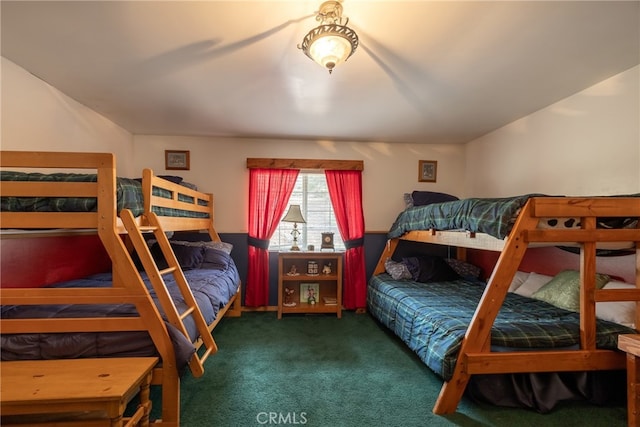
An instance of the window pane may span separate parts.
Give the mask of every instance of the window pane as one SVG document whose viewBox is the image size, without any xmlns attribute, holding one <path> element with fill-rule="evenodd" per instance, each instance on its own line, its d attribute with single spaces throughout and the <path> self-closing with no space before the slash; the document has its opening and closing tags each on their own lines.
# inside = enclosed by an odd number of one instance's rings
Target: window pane
<svg viewBox="0 0 640 427">
<path fill-rule="evenodd" d="M 296 225 L 300 233 L 297 240 L 297 244 L 301 250 L 306 250 L 308 245 L 314 245 L 316 251 L 320 250 L 322 234 L 324 232 L 334 232 L 334 245 L 337 250 L 344 250 L 344 245 L 339 233 L 329 195 L 324 172 L 300 172 L 288 205 L 299 204 L 306 223 Z M 272 237 L 269 250 L 289 250 L 293 244 L 292 232 L 294 223 L 280 222 L 278 228 Z"/>
</svg>

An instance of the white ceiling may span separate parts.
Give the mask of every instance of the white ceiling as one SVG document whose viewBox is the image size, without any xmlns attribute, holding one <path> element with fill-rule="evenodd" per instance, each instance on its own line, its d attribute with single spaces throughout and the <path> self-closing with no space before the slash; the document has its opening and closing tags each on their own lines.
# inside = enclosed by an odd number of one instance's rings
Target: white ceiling
<svg viewBox="0 0 640 427">
<path fill-rule="evenodd" d="M 344 14 L 360 39 L 360 46 L 354 55 L 330 75 L 296 48 L 308 31 L 316 25 L 315 14 L 322 0 L 272 1 L 43 1 L 1 1 L 1 54 L 73 98 L 135 134 L 147 134 L 428 143 L 465 143 L 640 63 L 640 1 L 583 1 L 378 1 L 344 0 Z"/>
</svg>

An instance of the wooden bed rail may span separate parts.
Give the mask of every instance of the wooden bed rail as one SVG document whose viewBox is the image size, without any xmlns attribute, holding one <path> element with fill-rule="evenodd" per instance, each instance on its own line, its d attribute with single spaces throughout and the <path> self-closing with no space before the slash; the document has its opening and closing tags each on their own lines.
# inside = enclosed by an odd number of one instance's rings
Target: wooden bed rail
<svg viewBox="0 0 640 427">
<path fill-rule="evenodd" d="M 388 241 L 373 275 L 385 272 L 385 260 L 393 255 L 401 239 L 436 244 L 496 251 L 501 253 L 463 339 L 452 379 L 444 383 L 433 410 L 437 414 L 447 414 L 455 411 L 472 374 L 527 372 L 546 372 L 621 369 L 625 368 L 625 356 L 618 351 L 595 349 L 596 328 L 595 303 L 599 301 L 635 301 L 638 305 L 636 325 L 640 325 L 640 222 L 636 228 L 608 229 L 597 227 L 598 218 L 640 218 L 640 197 L 534 197 L 529 199 L 521 211 L 509 235 L 504 239 L 499 239 L 479 233 L 425 230 L 410 231 L 399 238 Z M 491 329 L 508 291 L 509 286 L 528 248 L 540 246 L 559 246 L 567 243 L 580 247 L 580 349 L 568 351 L 547 351 L 491 352 Z M 615 243 L 631 249 L 635 248 L 636 284 L 637 289 L 595 289 L 597 244 Z M 538 228 L 542 218 L 580 218 L 580 229 L 558 229 Z"/>
<path fill-rule="evenodd" d="M 144 209 L 145 213 L 153 212 L 155 207 L 159 207 L 187 211 L 194 213 L 206 214 L 206 217 L 198 218 L 180 218 L 168 216 L 162 216 L 158 215 L 158 221 L 164 230 L 179 231 L 206 230 L 212 241 L 221 241 L 220 237 L 214 227 L 214 199 L 212 194 L 199 192 L 178 184 L 173 183 L 158 177 L 154 175 L 152 169 L 144 169 L 142 178 L 144 195 Z M 152 190 L 154 187 L 163 189 L 173 194 L 171 199 L 154 195 Z M 191 203 L 179 199 L 180 195 L 186 196 L 192 199 Z"/>
<path fill-rule="evenodd" d="M 59 152 L 12 151 L 2 151 L 0 154 L 0 167 L 25 168 L 55 168 L 68 170 L 71 169 L 112 169 L 115 164 L 115 155 L 111 153 Z"/>
<path fill-rule="evenodd" d="M 154 370 L 153 384 L 162 384 L 162 426 L 178 426 L 180 417 L 180 383 L 174 349 L 166 326 L 159 311 L 148 292 L 118 230 L 115 156 L 109 153 L 75 153 L 2 151 L 0 155 L 0 167 L 5 168 L 51 169 L 80 170 L 84 173 L 97 173 L 97 182 L 85 185 L 74 183 L 57 182 L 53 185 L 36 182 L 31 183 L 2 181 L 0 191 L 2 195 L 24 195 L 45 197 L 54 195 L 92 197 L 97 199 L 98 212 L 22 212 L 18 213 L 0 212 L 0 226 L 4 228 L 36 228 L 95 229 L 112 262 L 113 268 L 113 286 L 106 288 L 76 288 L 71 291 L 52 288 L 24 288 L 0 289 L 0 299 L 3 305 L 78 304 L 111 304 L 119 302 L 129 302 L 136 306 L 138 316 L 124 319 L 119 317 L 47 319 L 0 319 L 0 329 L 3 333 L 46 332 L 132 331 L 147 330 L 162 359 L 162 367 Z"/>
<path fill-rule="evenodd" d="M 640 304 L 640 228 L 619 230 L 596 228 L 597 217 L 640 217 L 640 198 L 531 198 L 523 208 L 505 244 L 462 342 L 453 377 L 444 384 L 433 410 L 437 414 L 454 413 L 463 394 L 471 374 L 480 373 L 537 372 L 621 369 L 625 367 L 625 355 L 613 350 L 599 350 L 595 348 L 596 321 L 595 301 L 625 301 L 634 300 Z M 580 349 L 575 351 L 555 352 L 544 354 L 540 352 L 517 352 L 493 353 L 490 349 L 491 329 L 506 295 L 510 284 L 530 242 L 553 243 L 571 241 L 580 243 Z M 596 243 L 601 241 L 612 242 L 631 242 L 636 247 L 636 283 L 637 291 L 611 289 L 606 291 L 596 290 L 595 284 L 596 268 Z M 560 230 L 538 229 L 538 220 L 543 217 L 581 217 L 581 230 Z M 635 324 L 640 325 L 640 309 Z"/>
</svg>

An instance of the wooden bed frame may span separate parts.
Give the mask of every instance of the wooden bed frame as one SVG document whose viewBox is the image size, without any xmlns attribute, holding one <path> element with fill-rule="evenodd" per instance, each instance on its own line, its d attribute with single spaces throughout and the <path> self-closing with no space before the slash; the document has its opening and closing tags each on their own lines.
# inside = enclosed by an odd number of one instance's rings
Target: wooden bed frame
<svg viewBox="0 0 640 427">
<path fill-rule="evenodd" d="M 156 177 L 147 169 L 143 172 L 144 214 L 136 218 L 126 209 L 117 215 L 115 156 L 107 153 L 35 152 L 1 151 L 0 164 L 2 168 L 33 169 L 46 169 L 79 170 L 83 173 L 97 173 L 97 182 L 2 182 L 2 196 L 49 197 L 96 197 L 98 201 L 98 212 L 88 212 L 0 213 L 0 223 L 3 229 L 36 229 L 91 230 L 98 235 L 112 262 L 113 286 L 108 288 L 18 288 L 0 289 L 0 299 L 3 305 L 74 304 L 107 304 L 130 303 L 136 305 L 138 317 L 39 319 L 0 319 L 2 333 L 104 332 L 109 331 L 148 331 L 163 362 L 153 369 L 152 384 L 162 385 L 162 418 L 157 424 L 164 426 L 180 426 L 180 380 L 172 343 L 165 322 L 147 290 L 132 260 L 131 251 L 136 251 L 154 288 L 168 320 L 188 337 L 182 320 L 191 315 L 200 333 L 196 348 L 205 347 L 193 356 L 189 365 L 194 376 L 201 376 L 204 371 L 203 362 L 218 350 L 210 333 L 223 315 L 239 316 L 241 312 L 240 288 L 230 302 L 222 309 L 213 323 L 206 325 L 166 237 L 165 231 L 206 230 L 213 241 L 221 241 L 213 225 L 213 198 L 211 194 L 201 193 Z M 186 313 L 179 314 L 164 286 L 163 275 L 173 274 L 189 307 Z M 169 265 L 167 269 L 159 271 L 142 234 L 153 232 Z M 153 205 L 209 214 L 207 218 L 164 217 L 151 212 Z M 173 192 L 173 200 L 151 195 L 153 185 Z M 194 203 L 178 201 L 178 193 L 194 197 Z M 198 205 L 198 200 L 204 200 L 208 206 Z"/>
<path fill-rule="evenodd" d="M 433 410 L 437 415 L 455 412 L 462 397 L 471 375 L 480 374 L 608 370 L 625 368 L 625 355 L 619 351 L 595 349 L 595 303 L 606 301 L 634 301 L 640 305 L 640 229 L 596 229 L 596 217 L 640 217 L 640 199 L 628 197 L 602 197 L 592 198 L 570 197 L 536 197 L 528 200 L 508 237 L 502 240 L 487 235 L 456 231 L 410 231 L 398 239 L 390 240 L 382 254 L 373 274 L 379 274 L 385 271 L 384 263 L 394 252 L 400 240 L 407 240 L 460 247 L 457 255 L 463 258 L 465 248 L 485 249 L 501 252 L 463 340 L 452 379 L 444 383 Z M 528 247 L 562 245 L 568 242 L 578 243 L 580 250 L 580 314 L 580 348 L 576 350 L 546 351 L 492 352 L 490 348 L 491 328 L 507 293 L 510 284 Z M 595 289 L 596 261 L 596 247 L 599 242 L 613 243 L 622 242 L 635 248 L 635 279 L 636 289 Z M 538 229 L 538 223 L 541 218 L 561 218 L 580 217 L 582 228 L 570 230 Z M 640 325 L 640 308 L 637 312 L 635 325 Z"/>
</svg>

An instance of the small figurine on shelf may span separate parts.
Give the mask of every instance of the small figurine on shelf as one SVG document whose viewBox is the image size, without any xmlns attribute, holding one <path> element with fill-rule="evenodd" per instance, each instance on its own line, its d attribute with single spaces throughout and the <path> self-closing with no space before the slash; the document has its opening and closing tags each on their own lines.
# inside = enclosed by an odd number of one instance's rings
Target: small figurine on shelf
<svg viewBox="0 0 640 427">
<path fill-rule="evenodd" d="M 296 306 L 296 302 L 292 300 L 292 296 L 294 292 L 294 290 L 287 287 L 285 287 L 284 292 L 284 300 L 283 305 L 289 307 L 291 307 Z"/>
<path fill-rule="evenodd" d="M 331 263 L 328 263 L 323 266 L 322 273 L 326 275 L 330 275 L 332 272 L 332 268 Z"/>
<path fill-rule="evenodd" d="M 308 288 L 307 301 L 310 305 L 315 305 L 316 303 L 315 290 L 313 287 L 309 286 Z"/>
<path fill-rule="evenodd" d="M 290 271 L 286 274 L 290 276 L 296 276 L 300 274 L 297 272 L 297 268 L 295 264 L 291 266 Z"/>
<path fill-rule="evenodd" d="M 309 262 L 308 260 L 307 271 L 307 275 L 313 276 L 318 275 L 318 265 L 317 261 L 310 260 Z"/>
</svg>

